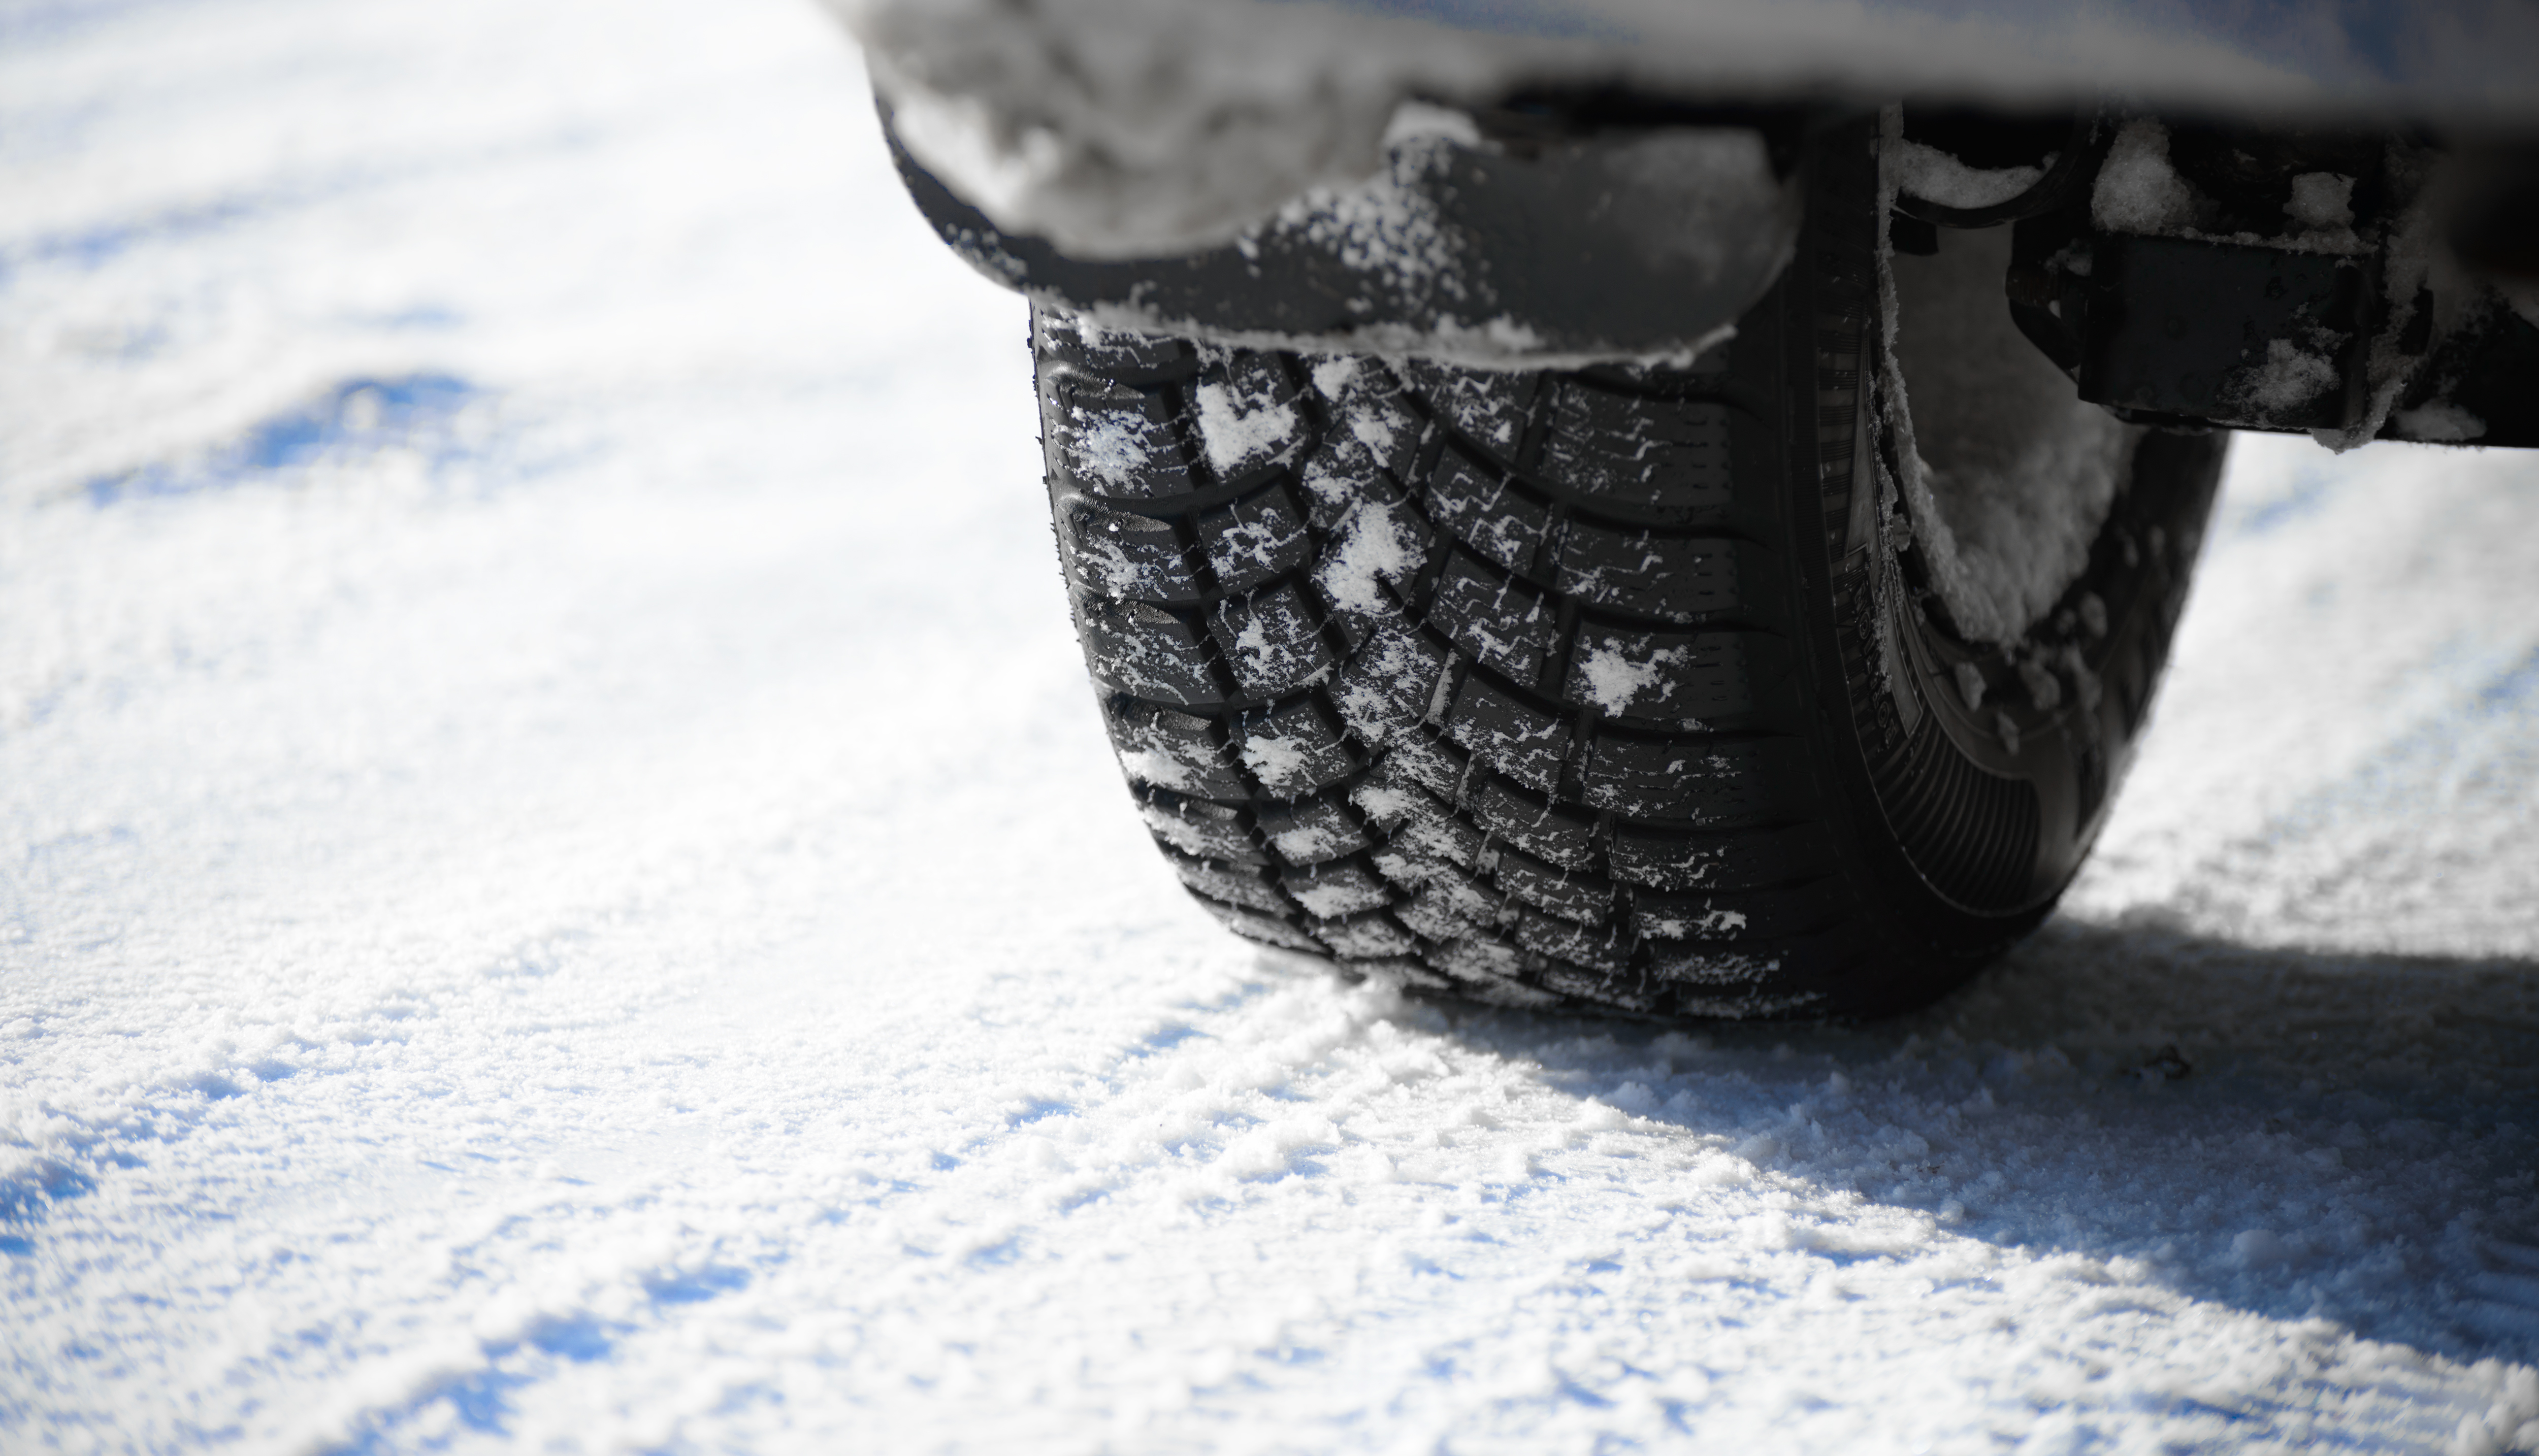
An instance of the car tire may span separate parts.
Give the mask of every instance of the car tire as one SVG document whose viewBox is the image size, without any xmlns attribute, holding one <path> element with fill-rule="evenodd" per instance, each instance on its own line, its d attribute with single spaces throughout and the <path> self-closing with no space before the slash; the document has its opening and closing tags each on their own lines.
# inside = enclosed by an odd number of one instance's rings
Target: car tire
<svg viewBox="0 0 2539 1456">
<path fill-rule="evenodd" d="M 1726 343 L 1679 364 L 1511 373 L 1411 360 L 1254 351 L 1109 328 L 1044 306 L 1032 323 L 1051 499 L 1074 618 L 1111 738 L 1140 812 L 1181 883 L 1237 934 L 1429 990 L 1487 1002 L 1675 1019 L 1883 1014 L 1925 1002 L 1970 975 L 2040 922 L 2081 863 L 2149 711 L 2219 475 L 2223 436 L 2143 432 L 2078 578 L 2016 644 L 1977 644 L 1954 629 L 1895 487 L 1895 433 L 1883 418 L 1882 221 L 1873 128 L 1829 131 L 1805 153 L 1808 219 L 1794 263 Z"/>
</svg>

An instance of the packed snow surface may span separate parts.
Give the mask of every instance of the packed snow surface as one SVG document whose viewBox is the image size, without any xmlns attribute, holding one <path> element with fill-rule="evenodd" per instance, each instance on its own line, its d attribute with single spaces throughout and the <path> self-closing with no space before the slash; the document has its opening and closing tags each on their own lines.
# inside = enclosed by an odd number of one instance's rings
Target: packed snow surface
<svg viewBox="0 0 2539 1456">
<path fill-rule="evenodd" d="M 1943 1006 L 1887 1025 L 1686 1030 L 1436 1008 L 1253 954 L 1183 899 L 1121 789 L 1064 619 L 1017 306 L 939 248 L 894 190 L 852 54 L 807 6 L 204 1 L 201 5 L 11 9 L 0 33 L 0 1445 L 16 1451 L 2224 1450 L 2488 1451 L 2539 1444 L 2539 472 L 2525 455 L 2242 441 L 2156 726 L 2093 869 L 2036 940 Z M 1385 526 L 1369 518 L 1356 570 L 1387 570 Z"/>
</svg>

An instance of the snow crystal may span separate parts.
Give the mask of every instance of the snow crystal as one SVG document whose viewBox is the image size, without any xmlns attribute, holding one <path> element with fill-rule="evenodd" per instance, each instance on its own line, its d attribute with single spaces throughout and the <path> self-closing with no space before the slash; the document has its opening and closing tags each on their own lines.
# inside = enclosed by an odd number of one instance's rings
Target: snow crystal
<svg viewBox="0 0 2539 1456">
<path fill-rule="evenodd" d="M 2368 246 L 2354 231 L 2351 202 L 2354 178 L 2324 171 L 2297 174 L 2284 212 L 2296 229 L 2288 232 L 2214 232 L 2198 225 L 2214 208 L 2170 165 L 2166 127 L 2148 117 L 2130 120 L 2119 129 L 2093 189 L 2093 221 L 2107 232 L 2210 239 L 2315 253 L 2352 254 L 2367 251 Z"/>
<path fill-rule="evenodd" d="M 2093 638 L 2103 637 L 2108 629 L 2107 611 L 2103 599 L 2094 591 L 2083 593 L 2078 604 L 2080 618 L 2085 631 Z"/>
<path fill-rule="evenodd" d="M 2439 442 L 2463 442 L 2481 438 L 2488 429 L 2486 422 L 2471 412 L 2446 401 L 2435 402 L 2397 413 L 2394 419 L 2401 432 L 2411 439 Z"/>
<path fill-rule="evenodd" d="M 1253 734 L 1245 737 L 1240 750 L 1241 758 L 1257 777 L 1267 782 L 1288 782 L 1304 774 L 1311 766 L 1307 748 L 1301 740 L 1289 735 Z"/>
<path fill-rule="evenodd" d="M 1123 773 L 1132 780 L 1184 792 L 1203 792 L 1207 787 L 1195 771 L 1170 755 L 1154 749 L 1128 749 L 1119 751 L 1117 758 Z"/>
<path fill-rule="evenodd" d="M 1980 670 L 1972 662 L 1960 661 L 1954 665 L 1953 675 L 1961 698 L 1968 710 L 1973 711 L 1980 708 L 1986 693 L 1986 683 Z"/>
<path fill-rule="evenodd" d="M 1299 825 L 1270 835 L 1270 843 L 1282 855 L 1303 865 L 1311 865 L 1338 854 L 1348 838 L 1340 829 L 1330 829 L 1322 825 Z M 1295 768 L 1302 768 L 1302 763 L 1295 763 Z"/>
<path fill-rule="evenodd" d="M 1654 649 L 1636 658 L 1622 648 L 1600 640 L 1591 645 L 1578 665 L 1590 699 L 1609 714 L 1620 715 L 1636 707 L 1653 707 L 1671 698 L 1675 685 L 1673 670 L 1682 665 L 1690 649 L 1682 645 Z"/>
<path fill-rule="evenodd" d="M 1318 568 L 1314 579 L 1325 595 L 1339 609 L 1364 613 L 1382 613 L 1390 604 L 1383 585 L 1409 581 L 1424 564 L 1424 542 L 1420 527 L 1396 505 L 1367 497 L 1351 507 Z"/>
<path fill-rule="evenodd" d="M 1073 411 L 1068 435 L 1069 461 L 1079 475 L 1107 487 L 1115 494 L 1132 494 L 1141 489 L 1152 454 L 1148 438 L 1149 424 L 1138 417 L 1080 410 Z"/>
<path fill-rule="evenodd" d="M 1892 168 L 1900 191 L 1943 206 L 1960 209 L 1990 208 L 2018 197 L 2036 185 L 2056 159 L 2050 154 L 2041 165 L 1995 169 L 1974 168 L 1947 152 L 1906 138 L 1893 142 Z"/>
<path fill-rule="evenodd" d="M 2062 695 L 2060 684 L 2052 673 L 2041 663 L 2031 658 L 2023 658 L 2017 665 L 2017 671 L 2029 699 L 2030 705 L 2039 711 L 2049 711 L 2059 705 Z"/>
<path fill-rule="evenodd" d="M 1416 132 L 1387 148 L 1385 169 L 1350 187 L 1314 187 L 1287 201 L 1275 215 L 1275 226 L 1300 235 L 1349 268 L 1381 278 L 1396 290 L 1416 295 L 1429 285 L 1442 286 L 1447 298 L 1462 296 L 1457 240 L 1443 226 L 1435 204 L 1422 189 L 1423 173 L 1445 173 L 1457 152 L 1454 138 L 1438 132 Z M 1456 328 L 1451 318 L 1440 321 L 1440 333 Z"/>
<path fill-rule="evenodd" d="M 1255 460 L 1268 458 L 1293 443 L 1301 435 L 1300 419 L 1294 404 L 1263 393 L 1245 393 L 1229 383 L 1208 382 L 1195 390 L 1198 419 L 1204 456 L 1220 477 L 1230 475 Z"/>
<path fill-rule="evenodd" d="M 2350 204 L 2356 178 L 2328 172 L 2298 173 L 2291 181 L 2291 200 L 2285 206 L 2286 214 L 2305 230 L 2323 232 L 2351 228 L 2355 220 Z"/>
<path fill-rule="evenodd" d="M 2112 232 L 2149 234 L 2180 232 L 2190 230 L 2195 221 L 2194 192 L 2168 163 L 2166 127 L 2155 119 L 2143 117 L 2127 121 L 2119 130 L 2100 168 L 2092 196 L 2092 218 L 2099 228 Z"/>
<path fill-rule="evenodd" d="M 2258 418 L 2278 417 L 2298 411 L 2340 384 L 2343 379 L 2334 362 L 2285 339 L 2269 340 L 2266 362 L 2234 372 L 2223 384 L 2224 401 Z"/>
<path fill-rule="evenodd" d="M 1648 934 L 1663 938 L 1676 939 L 1716 937 L 1747 928 L 1749 920 L 1745 913 L 1732 909 L 1709 909 L 1697 914 L 1657 912 L 1644 914 Z"/>
<path fill-rule="evenodd" d="M 1364 366 L 1362 357 L 1353 355 L 1330 355 L 1313 359 L 1309 372 L 1315 389 L 1326 399 L 1337 401 L 1342 398 L 1352 383 L 1358 379 Z"/>
</svg>

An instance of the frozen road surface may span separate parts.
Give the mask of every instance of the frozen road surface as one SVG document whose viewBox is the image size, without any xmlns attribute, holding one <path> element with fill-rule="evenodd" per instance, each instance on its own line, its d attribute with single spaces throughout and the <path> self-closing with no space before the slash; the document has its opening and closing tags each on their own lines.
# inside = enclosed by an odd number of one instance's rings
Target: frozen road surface
<svg viewBox="0 0 2539 1456">
<path fill-rule="evenodd" d="M 2539 456 L 2242 441 L 2152 740 L 2094 865 L 2043 934 L 1959 996 L 1895 1024 L 1682 1032 L 1435 1008 L 1253 954 L 1187 903 L 1129 812 L 1067 629 L 1041 498 L 1020 309 L 934 245 L 891 183 L 851 50 L 806 3 L 11 2 L 0 6 L 0 1447 L 15 1451 L 1254 1452 L 2532 1450 L 2539 1416 Z"/>
</svg>

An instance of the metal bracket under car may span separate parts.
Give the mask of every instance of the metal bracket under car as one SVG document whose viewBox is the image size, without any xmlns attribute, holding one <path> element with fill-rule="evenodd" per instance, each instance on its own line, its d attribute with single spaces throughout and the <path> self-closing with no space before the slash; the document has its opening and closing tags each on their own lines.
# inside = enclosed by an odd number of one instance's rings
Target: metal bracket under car
<svg viewBox="0 0 2539 1456">
<path fill-rule="evenodd" d="M 2068 148 L 2092 159 L 2074 181 L 2002 208 L 2017 226 L 2006 291 L 2019 328 L 2075 380 L 2081 396 L 2141 424 L 2309 432 L 2340 448 L 2379 437 L 2455 444 L 2539 446 L 2539 230 L 2501 228 L 2495 220 L 2525 215 L 2539 196 L 2539 152 L 2491 151 L 2462 158 L 2414 136 L 2164 125 L 2152 117 L 2108 118 L 2092 123 Z M 1915 222 L 1946 214 L 1899 193 L 1898 213 Z M 2119 137 L 2130 155 L 2109 161 Z"/>
</svg>

